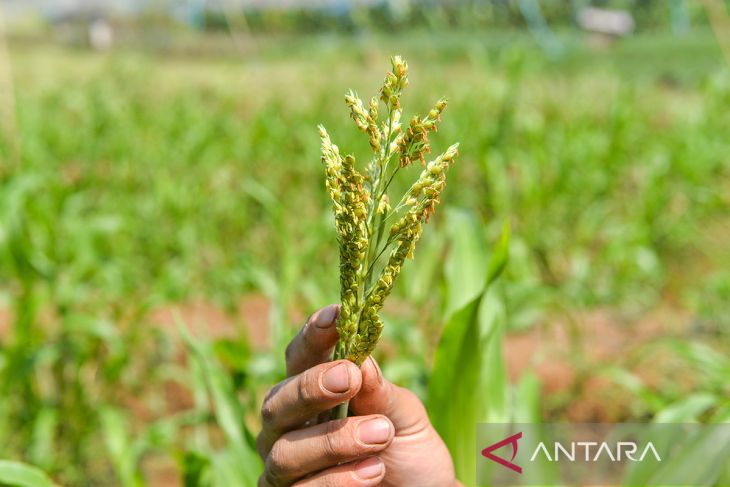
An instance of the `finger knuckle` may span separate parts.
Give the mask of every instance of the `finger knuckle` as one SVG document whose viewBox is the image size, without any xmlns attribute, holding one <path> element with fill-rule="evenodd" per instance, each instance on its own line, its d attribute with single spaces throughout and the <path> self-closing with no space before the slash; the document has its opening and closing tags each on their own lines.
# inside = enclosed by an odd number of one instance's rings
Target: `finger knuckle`
<svg viewBox="0 0 730 487">
<path fill-rule="evenodd" d="M 350 483 L 346 483 L 342 477 L 344 477 L 340 474 L 334 474 L 330 475 L 325 475 L 321 480 L 318 487 L 345 487 L 351 484 Z"/>
<path fill-rule="evenodd" d="M 276 414 L 272 399 L 268 398 L 262 403 L 261 413 L 262 421 L 265 423 L 271 423 L 275 418 Z"/>
<path fill-rule="evenodd" d="M 316 398 L 316 391 L 319 387 L 318 378 L 318 374 L 313 373 L 312 369 L 310 369 L 300 377 L 297 386 L 297 399 L 300 404 L 311 404 Z"/>
<path fill-rule="evenodd" d="M 350 479 L 352 479 L 352 477 L 348 475 L 345 479 L 341 473 L 337 473 L 333 474 L 325 474 L 312 479 L 304 479 L 292 485 L 292 487 L 315 487 L 349 487 L 355 485 Z"/>
<path fill-rule="evenodd" d="M 283 477 L 287 469 L 287 458 L 284 445 L 279 441 L 274 444 L 265 462 L 265 472 L 266 478 L 270 483 L 275 484 L 280 483 L 283 479 Z"/>
<path fill-rule="evenodd" d="M 353 475 L 352 471 L 344 471 L 332 476 L 328 479 L 330 483 L 326 484 L 327 487 L 360 487 L 363 482 L 359 480 Z"/>
<path fill-rule="evenodd" d="M 336 460 L 344 457 L 351 453 L 353 442 L 349 441 L 347 437 L 351 433 L 351 428 L 342 428 L 336 421 L 327 422 L 327 429 L 325 434 L 322 438 L 322 455 L 329 460 Z"/>
</svg>

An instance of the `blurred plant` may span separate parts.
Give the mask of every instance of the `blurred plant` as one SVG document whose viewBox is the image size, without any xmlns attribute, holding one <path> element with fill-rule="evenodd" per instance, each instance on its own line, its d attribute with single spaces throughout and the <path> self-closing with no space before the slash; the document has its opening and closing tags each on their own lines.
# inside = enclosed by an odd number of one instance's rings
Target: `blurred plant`
<svg viewBox="0 0 730 487">
<path fill-rule="evenodd" d="M 0 484 L 10 487 L 53 487 L 56 485 L 42 471 L 32 466 L 18 462 L 14 462 L 5 460 L 0 460 Z"/>
<path fill-rule="evenodd" d="M 434 357 L 433 367 L 430 375 L 426 406 L 433 424 L 451 452 L 458 478 L 467 485 L 473 485 L 476 468 L 474 458 L 475 426 L 478 422 L 489 421 L 498 422 L 507 420 L 507 378 L 502 355 L 502 339 L 504 331 L 504 303 L 492 286 L 507 264 L 509 248 L 509 227 L 505 224 L 502 235 L 486 264 L 473 280 L 464 279 L 482 257 L 473 253 L 460 253 L 456 255 L 460 262 L 456 269 L 459 274 L 458 280 L 449 280 L 449 288 L 460 295 L 458 303 L 445 324 Z M 455 227 L 458 232 L 469 232 L 468 219 L 462 219 L 460 226 Z"/>
<path fill-rule="evenodd" d="M 11 179 L 4 187 L 0 217 L 0 242 L 4 264 L 12 277 L 12 335 L 0 345 L 0 392 L 5 399 L 0 406 L 0 457 L 25 458 L 54 473 L 62 470 L 65 482 L 75 482 L 84 477 L 94 478 L 91 453 L 101 444 L 96 432 L 99 418 L 96 413 L 99 407 L 119 394 L 116 386 L 125 380 L 121 371 L 131 363 L 125 346 L 133 341 L 102 317 L 88 314 L 80 303 L 86 290 L 83 281 L 83 257 L 96 239 L 104 238 L 105 229 L 87 220 L 80 226 L 81 219 L 66 186 L 46 177 L 33 175 Z"/>
<path fill-rule="evenodd" d="M 195 380 L 194 385 L 195 397 L 201 410 L 213 410 L 215 423 L 221 428 L 225 441 L 225 447 L 216 450 L 211 443 L 207 424 L 203 422 L 197 426 L 195 447 L 185 452 L 181 459 L 182 469 L 186 485 L 197 486 L 255 485 L 262 469 L 262 464 L 255 447 L 255 441 L 245 422 L 245 415 L 229 376 L 222 368 L 215 357 L 208 342 L 197 343 L 181 326 L 180 329 L 191 357 Z"/>
<path fill-rule="evenodd" d="M 634 408 L 634 416 L 651 418 L 656 422 L 693 422 L 710 419 L 715 415 L 730 407 L 730 384 L 727 379 L 730 375 L 730 358 L 719 350 L 724 350 L 723 345 L 711 346 L 693 337 L 680 339 L 671 338 L 644 345 L 639 351 L 640 356 L 630 369 L 618 367 L 607 367 L 597 371 L 596 374 L 606 377 L 630 391 L 635 399 Z M 631 370 L 643 368 L 649 364 L 655 365 L 660 364 L 665 373 L 659 380 L 654 379 L 652 385 Z"/>
</svg>

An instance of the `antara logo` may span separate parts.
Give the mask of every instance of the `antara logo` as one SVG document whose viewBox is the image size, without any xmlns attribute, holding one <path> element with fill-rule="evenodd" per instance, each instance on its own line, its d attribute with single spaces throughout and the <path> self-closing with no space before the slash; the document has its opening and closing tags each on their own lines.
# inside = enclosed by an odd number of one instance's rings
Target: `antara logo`
<svg viewBox="0 0 730 487">
<path fill-rule="evenodd" d="M 550 453 L 543 441 L 539 443 L 530 459 L 531 463 L 542 452 L 548 461 L 559 461 L 562 455 L 567 461 L 576 462 L 574 461 L 597 462 L 601 460 L 605 457 L 612 462 L 621 462 L 624 458 L 634 462 L 640 462 L 649 454 L 653 455 L 656 460 L 661 462 L 661 458 L 658 453 L 652 442 L 648 442 L 646 446 L 642 449 L 638 458 L 634 456 L 640 451 L 638 445 L 634 442 L 619 442 L 613 447 L 607 442 L 580 441 L 568 443 L 568 447 L 556 441 L 553 446 L 553 456 L 551 457 Z M 584 455 L 580 455 L 582 449 Z"/>
<path fill-rule="evenodd" d="M 580 441 L 567 443 L 568 447 L 561 442 L 554 442 L 550 450 L 544 442 L 539 442 L 528 461 L 534 462 L 541 453 L 549 462 L 556 462 L 562 460 L 573 462 L 579 461 L 592 462 L 597 462 L 601 460 L 608 460 L 612 462 L 620 462 L 625 459 L 635 462 L 643 461 L 647 455 L 652 455 L 658 462 L 663 461 L 652 442 L 648 442 L 642 450 L 635 442 L 618 442 L 613 447 L 607 442 Z M 481 451 L 481 455 L 519 474 L 523 472 L 522 468 L 514 462 L 518 451 L 519 441 L 523 436 L 523 432 L 519 432 L 489 446 Z M 512 448 L 512 454 L 509 460 L 494 454 L 493 452 L 510 444 Z"/>
<path fill-rule="evenodd" d="M 518 450 L 518 440 L 522 438 L 523 434 L 521 431 L 515 434 L 489 446 L 480 453 L 485 457 L 495 462 L 520 474 L 522 474 L 522 468 L 519 466 L 513 463 L 513 461 L 517 454 Z M 494 455 L 492 452 L 501 448 L 509 444 L 512 444 L 512 458 L 508 461 L 501 457 Z"/>
</svg>

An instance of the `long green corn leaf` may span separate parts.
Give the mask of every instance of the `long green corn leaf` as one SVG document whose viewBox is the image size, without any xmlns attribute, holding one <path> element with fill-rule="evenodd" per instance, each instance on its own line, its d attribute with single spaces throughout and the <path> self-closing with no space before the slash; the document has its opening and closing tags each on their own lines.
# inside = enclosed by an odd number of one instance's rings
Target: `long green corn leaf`
<svg viewBox="0 0 730 487">
<path fill-rule="evenodd" d="M 480 315 L 485 296 L 489 287 L 504 267 L 508 254 L 509 232 L 506 227 L 487 267 L 487 275 L 483 276 L 481 291 L 452 315 L 445 326 L 435 354 L 434 365 L 429 384 L 427 405 L 432 422 L 451 452 L 459 479 L 469 486 L 475 483 L 475 446 L 476 423 L 486 419 L 490 409 L 490 401 L 502 402 L 503 398 L 494 398 L 489 396 L 496 384 L 505 383 L 504 369 L 496 366 L 501 360 L 501 332 L 485 333 Z M 484 367 L 489 363 L 493 367 Z"/>
</svg>

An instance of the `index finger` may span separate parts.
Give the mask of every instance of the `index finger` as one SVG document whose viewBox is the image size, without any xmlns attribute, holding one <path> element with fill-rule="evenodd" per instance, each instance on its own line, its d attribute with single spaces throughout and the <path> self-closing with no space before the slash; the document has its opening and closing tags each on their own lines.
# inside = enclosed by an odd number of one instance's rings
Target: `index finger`
<svg viewBox="0 0 730 487">
<path fill-rule="evenodd" d="M 330 361 L 334 347 L 339 337 L 336 327 L 336 323 L 339 316 L 340 305 L 329 305 L 312 314 L 298 334 L 294 337 L 287 347 L 285 354 L 287 375 L 292 376 L 321 363 Z"/>
</svg>

